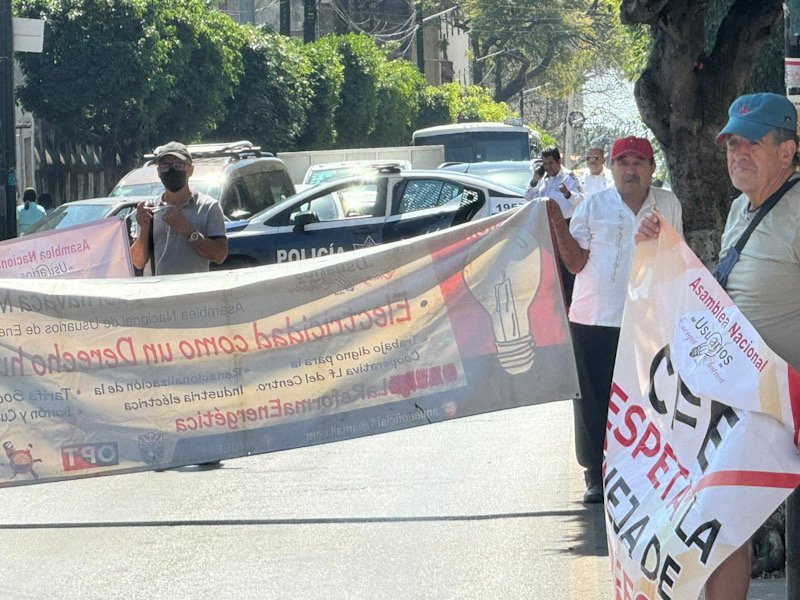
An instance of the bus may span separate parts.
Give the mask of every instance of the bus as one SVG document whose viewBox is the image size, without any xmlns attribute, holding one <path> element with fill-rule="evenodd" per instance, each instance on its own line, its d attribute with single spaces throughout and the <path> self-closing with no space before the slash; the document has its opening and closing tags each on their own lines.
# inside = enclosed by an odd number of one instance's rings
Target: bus
<svg viewBox="0 0 800 600">
<path fill-rule="evenodd" d="M 418 130 L 413 133 L 412 142 L 413 146 L 430 145 L 444 145 L 445 161 L 449 163 L 456 162 L 473 162 L 515 160 L 528 160 L 538 152 L 538 134 L 526 126 L 519 126 L 502 123 L 477 122 L 442 125 Z"/>
</svg>

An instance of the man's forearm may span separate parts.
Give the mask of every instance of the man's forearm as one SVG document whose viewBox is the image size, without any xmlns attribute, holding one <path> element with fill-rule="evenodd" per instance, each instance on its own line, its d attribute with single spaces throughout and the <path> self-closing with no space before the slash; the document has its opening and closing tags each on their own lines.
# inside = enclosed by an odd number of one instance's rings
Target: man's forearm
<svg viewBox="0 0 800 600">
<path fill-rule="evenodd" d="M 576 274 L 583 270 L 588 260 L 589 251 L 581 248 L 569 231 L 566 221 L 561 219 L 553 224 L 555 238 L 559 253 L 566 267 L 571 273 Z"/>
<path fill-rule="evenodd" d="M 139 236 L 135 239 L 130 248 L 132 262 L 134 267 L 138 269 L 143 269 L 149 259 L 149 250 L 148 245 L 145 241 L 149 235 L 149 230 L 145 231 L 141 227 Z"/>
<path fill-rule="evenodd" d="M 228 253 L 227 238 L 223 236 L 224 237 L 208 238 L 204 237 L 195 241 L 190 243 L 197 254 L 217 264 L 221 264 L 226 258 Z"/>
</svg>

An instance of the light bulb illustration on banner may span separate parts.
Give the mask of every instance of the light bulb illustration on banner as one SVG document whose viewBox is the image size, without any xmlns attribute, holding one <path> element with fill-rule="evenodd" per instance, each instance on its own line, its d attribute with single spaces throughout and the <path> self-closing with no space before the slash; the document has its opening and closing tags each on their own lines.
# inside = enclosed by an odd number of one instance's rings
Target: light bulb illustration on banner
<svg viewBox="0 0 800 600">
<path fill-rule="evenodd" d="M 504 370 L 512 374 L 523 373 L 532 367 L 534 355 L 534 344 L 530 329 L 529 307 L 535 296 L 540 284 L 540 250 L 536 241 L 531 233 L 519 228 L 511 228 L 507 237 L 487 250 L 480 241 L 474 247 L 462 272 L 466 283 L 472 294 L 491 317 L 499 361 Z"/>
</svg>

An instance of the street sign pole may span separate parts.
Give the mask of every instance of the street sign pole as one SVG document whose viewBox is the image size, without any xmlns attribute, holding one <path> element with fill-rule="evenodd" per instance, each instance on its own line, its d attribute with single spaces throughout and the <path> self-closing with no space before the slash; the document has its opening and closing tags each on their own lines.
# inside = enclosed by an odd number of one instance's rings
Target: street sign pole
<svg viewBox="0 0 800 600">
<path fill-rule="evenodd" d="M 16 187 L 15 120 L 13 80 L 13 40 L 11 0 L 0 0 L 0 187 L 3 191 L 0 206 L 0 239 L 7 240 L 16 236 Z"/>
</svg>

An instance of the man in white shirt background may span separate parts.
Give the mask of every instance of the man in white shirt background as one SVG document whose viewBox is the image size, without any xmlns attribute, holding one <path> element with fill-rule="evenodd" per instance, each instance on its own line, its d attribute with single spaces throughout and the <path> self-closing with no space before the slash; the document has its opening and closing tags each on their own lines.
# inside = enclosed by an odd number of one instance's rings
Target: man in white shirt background
<svg viewBox="0 0 800 600">
<path fill-rule="evenodd" d="M 605 165 L 605 157 L 603 145 L 599 142 L 588 146 L 586 153 L 586 163 L 588 168 L 580 179 L 581 187 L 586 198 L 613 185 L 613 178 L 610 170 Z"/>
<path fill-rule="evenodd" d="M 542 153 L 542 173 L 537 185 L 528 189 L 526 193 L 526 200 L 550 200 L 558 204 L 564 217 L 568 223 L 575 209 L 584 198 L 580 183 L 574 173 L 562 166 L 560 152 L 557 147 L 548 147 Z M 559 260 L 559 271 L 566 305 L 569 306 L 574 280 L 574 276 L 566 267 L 563 260 Z"/>
<path fill-rule="evenodd" d="M 541 167 L 544 171 L 535 187 L 531 187 L 527 190 L 526 197 L 529 200 L 536 198 L 549 198 L 558 203 L 565 218 L 570 219 L 575 207 L 583 200 L 584 196 L 578 179 L 573 172 L 562 166 L 560 152 L 557 147 L 551 147 L 543 150 Z"/>
<path fill-rule="evenodd" d="M 569 315 L 582 398 L 574 401 L 575 440 L 577 460 L 585 468 L 586 491 L 584 495 L 584 503 L 598 503 L 603 501 L 602 478 L 601 474 L 609 397 L 629 274 L 631 269 L 639 223 L 647 213 L 654 210 L 682 234 L 682 213 L 679 201 L 671 192 L 650 186 L 655 168 L 653 148 L 645 138 L 627 137 L 616 140 L 612 148 L 611 165 L 614 185 L 589 197 L 576 208 L 568 226 L 558 204 L 549 200 L 547 207 L 559 252 L 567 268 L 576 275 Z"/>
</svg>

